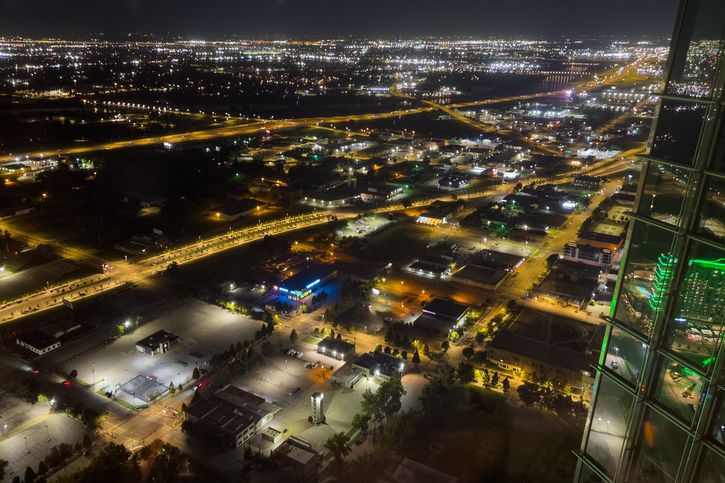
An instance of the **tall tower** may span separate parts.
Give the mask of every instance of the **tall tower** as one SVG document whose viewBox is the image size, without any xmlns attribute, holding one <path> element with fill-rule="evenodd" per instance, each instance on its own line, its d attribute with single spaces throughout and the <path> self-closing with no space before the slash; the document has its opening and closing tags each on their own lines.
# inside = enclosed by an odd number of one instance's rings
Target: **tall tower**
<svg viewBox="0 0 725 483">
<path fill-rule="evenodd" d="M 681 0 L 663 87 L 646 156 L 641 157 L 642 170 L 635 209 L 628 235 L 594 386 L 594 396 L 578 456 L 576 482 L 725 482 L 725 344 L 722 337 L 725 312 L 725 127 L 723 88 L 725 84 L 725 0 Z"/>
<path fill-rule="evenodd" d="M 313 424 L 323 424 L 325 421 L 323 401 L 324 397 L 322 393 L 316 392 L 311 395 L 311 404 L 312 416 L 311 416 Z"/>
</svg>

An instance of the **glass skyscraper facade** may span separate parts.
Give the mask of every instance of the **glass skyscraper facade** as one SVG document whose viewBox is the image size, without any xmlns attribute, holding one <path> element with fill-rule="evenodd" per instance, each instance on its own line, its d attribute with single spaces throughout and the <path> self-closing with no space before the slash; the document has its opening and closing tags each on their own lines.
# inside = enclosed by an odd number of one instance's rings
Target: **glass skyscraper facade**
<svg viewBox="0 0 725 483">
<path fill-rule="evenodd" d="M 639 189 L 597 372 L 592 404 L 579 451 L 576 481 L 725 483 L 725 344 L 722 339 L 725 308 L 725 128 L 723 88 L 725 84 L 725 0 L 681 0 L 664 82 L 646 155 L 641 157 L 642 168 Z"/>
</svg>

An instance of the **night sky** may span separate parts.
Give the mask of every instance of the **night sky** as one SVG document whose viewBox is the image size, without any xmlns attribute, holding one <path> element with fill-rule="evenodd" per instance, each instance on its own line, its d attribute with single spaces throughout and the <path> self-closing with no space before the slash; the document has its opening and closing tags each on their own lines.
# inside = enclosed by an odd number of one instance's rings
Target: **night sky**
<svg viewBox="0 0 725 483">
<path fill-rule="evenodd" d="M 609 34 L 619 36 L 670 35 L 678 0 L 456 0 L 122 0 L 0 0 L 0 35 L 53 35 L 70 36 L 91 33 L 124 34 L 129 32 L 171 34 L 197 38 L 268 36 L 327 37 L 347 34 L 392 37 L 412 37 L 428 35 L 462 35 L 478 37 L 509 35 L 523 37 L 551 36 L 563 34 Z"/>
</svg>

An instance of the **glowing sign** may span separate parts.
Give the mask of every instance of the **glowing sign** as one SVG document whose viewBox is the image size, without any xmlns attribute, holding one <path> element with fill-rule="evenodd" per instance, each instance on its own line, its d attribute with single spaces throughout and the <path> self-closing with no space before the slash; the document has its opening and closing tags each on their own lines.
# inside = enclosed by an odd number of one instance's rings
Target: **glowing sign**
<svg viewBox="0 0 725 483">
<path fill-rule="evenodd" d="M 309 289 L 320 283 L 320 279 L 316 279 L 316 280 L 312 282 L 307 285 L 306 286 L 307 289 Z"/>
</svg>

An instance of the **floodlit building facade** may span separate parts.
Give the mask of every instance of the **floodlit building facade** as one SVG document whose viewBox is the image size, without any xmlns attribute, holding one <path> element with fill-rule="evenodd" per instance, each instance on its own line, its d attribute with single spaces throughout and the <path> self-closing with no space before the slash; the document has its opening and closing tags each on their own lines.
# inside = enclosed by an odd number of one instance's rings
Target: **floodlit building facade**
<svg viewBox="0 0 725 483">
<path fill-rule="evenodd" d="M 725 307 L 725 130 L 723 87 L 725 83 L 725 3 L 721 0 L 682 0 L 673 36 L 664 85 L 646 155 L 641 158 L 642 174 L 603 347 L 597 366 L 593 401 L 578 456 L 576 482 L 683 482 L 722 483 L 725 479 L 725 353 L 723 338 Z"/>
</svg>

